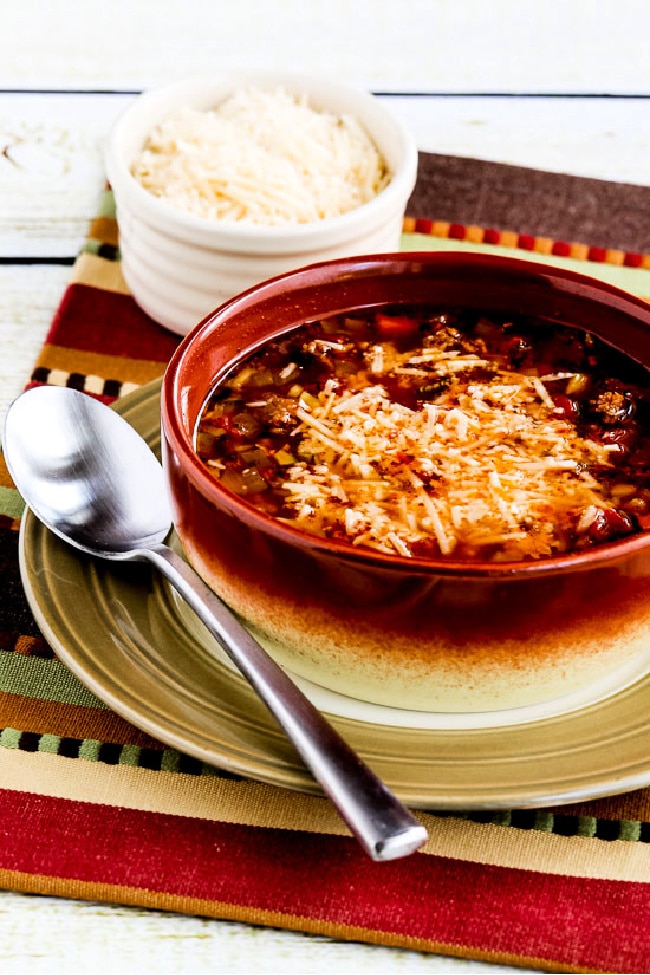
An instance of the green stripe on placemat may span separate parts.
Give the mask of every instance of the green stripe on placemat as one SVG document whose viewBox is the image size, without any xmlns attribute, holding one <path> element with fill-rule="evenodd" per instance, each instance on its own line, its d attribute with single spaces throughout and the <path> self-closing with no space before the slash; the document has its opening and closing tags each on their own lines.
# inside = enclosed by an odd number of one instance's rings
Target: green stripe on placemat
<svg viewBox="0 0 650 975">
<path fill-rule="evenodd" d="M 244 781 L 243 777 L 223 769 L 217 768 L 171 748 L 148 748 L 129 743 L 123 744 L 89 738 L 81 739 L 45 733 L 41 734 L 8 727 L 0 730 L 0 747 L 15 751 L 47 753 L 70 759 L 78 759 L 94 763 L 126 766 L 176 774 L 221 778 L 236 781 Z"/>
<path fill-rule="evenodd" d="M 14 694 L 35 699 L 107 710 L 107 706 L 80 682 L 64 664 L 57 660 L 45 660 L 20 654 L 2 653 L 0 657 L 0 692 Z"/>
<path fill-rule="evenodd" d="M 0 514 L 10 518 L 20 518 L 25 508 L 25 504 L 18 491 L 12 488 L 0 487 Z"/>
<path fill-rule="evenodd" d="M 608 283 L 640 297 L 650 297 L 650 270 L 607 263 L 587 263 L 583 260 L 567 257 L 561 257 L 494 244 L 471 243 L 463 240 L 456 240 L 446 237 L 439 237 L 416 233 L 407 233 L 402 236 L 402 251 L 456 251 L 464 253 L 473 252 L 507 257 L 544 264 L 573 271 Z"/>
<path fill-rule="evenodd" d="M 103 218 L 116 219 L 116 210 L 114 194 L 107 186 L 102 194 L 99 209 L 97 216 Z"/>
</svg>

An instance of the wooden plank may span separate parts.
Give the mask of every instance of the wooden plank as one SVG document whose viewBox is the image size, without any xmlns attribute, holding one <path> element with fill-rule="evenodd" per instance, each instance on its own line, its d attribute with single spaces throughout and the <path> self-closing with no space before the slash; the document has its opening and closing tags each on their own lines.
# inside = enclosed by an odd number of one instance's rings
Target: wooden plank
<svg viewBox="0 0 650 975">
<path fill-rule="evenodd" d="M 328 975 L 333 972 L 360 975 L 423 975 L 468 973 L 472 975 L 526 975 L 530 970 L 365 944 L 338 942 L 327 938 L 311 937 L 295 932 L 189 916 L 90 902 L 70 902 L 57 898 L 0 892 L 3 937 L 0 946 L 0 968 L 4 973 L 62 974 L 70 975 L 132 973 L 143 975 L 277 975 Z"/>
<path fill-rule="evenodd" d="M 545 0 L 356 0 L 184 0 L 114 0 L 109 4 L 94 0 L 1 0 L 0 87 L 7 89 L 138 89 L 196 72 L 235 67 L 291 65 L 294 70 L 330 76 L 377 91 L 650 93 L 646 50 L 650 12 L 646 0 Z M 347 971 L 362 972 L 507 972 L 509 967 L 306 937 L 298 934 L 114 906 L 8 893 L 0 893 L 3 928 L 0 968 L 31 973 L 107 971 L 270 973 Z M 0 148 L 9 147 L 0 160 L 0 257 L 74 256 L 96 209 L 103 178 L 102 145 L 111 121 L 130 96 L 90 95 L 20 95 L 0 94 Z M 396 99 L 392 106 L 412 127 L 422 148 L 614 179 L 648 183 L 649 138 L 647 104 L 614 100 L 442 99 Z M 70 275 L 69 267 L 0 266 L 0 425 L 7 404 L 22 388 Z"/>
<path fill-rule="evenodd" d="M 645 31 L 639 27 L 639 4 L 599 5 L 596 17 L 593 3 L 548 3 L 531 18 L 526 2 L 447 2 L 399 0 L 274 1 L 273 29 L 269 28 L 269 3 L 185 0 L 181 12 L 174 0 L 77 4 L 71 0 L 3 0 L 3 29 L 0 33 L 0 84 L 7 88 L 51 88 L 144 87 L 199 70 L 256 64 L 266 66 L 290 63 L 294 69 L 327 74 L 376 90 L 501 91 L 637 91 L 649 82 L 638 74 L 646 62 Z M 359 945 L 348 945 L 282 932 L 119 907 L 70 902 L 3 892 L 4 937 L 0 955 L 7 969 L 26 971 L 128 971 L 146 964 L 147 971 L 227 972 L 344 971 L 366 972 L 505 971 L 509 968 Z M 0 141 L 9 151 L 0 160 L 0 257 L 72 256 L 77 252 L 96 209 L 103 179 L 102 146 L 111 122 L 130 96 L 10 95 L 0 96 Z M 647 105 L 639 101 L 437 99 L 394 99 L 391 106 L 413 128 L 421 148 L 607 178 L 646 182 L 649 142 Z M 66 267 L 0 266 L 0 416 L 24 384 L 71 272 Z"/>
<path fill-rule="evenodd" d="M 629 99 L 442 97 L 397 97 L 382 98 L 413 132 L 421 149 L 609 179 L 647 184 L 650 178 L 646 160 L 650 157 L 650 107 L 645 100 Z M 76 254 L 97 207 L 104 180 L 103 151 L 109 129 L 116 117 L 135 96 L 130 94 L 21 94 L 0 92 L 0 146 L 5 152 L 0 158 L 0 257 L 69 257 Z"/>
<path fill-rule="evenodd" d="M 71 269 L 67 267 L 37 266 L 0 266 L 0 365 L 0 431 L 3 424 L 5 411 L 10 403 L 21 391 L 29 378 L 38 353 L 69 278 Z"/>
<path fill-rule="evenodd" d="M 107 134 L 114 119 L 133 96 L 75 95 L 22 95 L 0 94 L 0 143 L 4 154 L 0 158 L 0 250 L 1 256 L 54 257 L 75 255 L 85 235 L 89 219 L 96 213 L 104 183 L 103 150 Z"/>
<path fill-rule="evenodd" d="M 378 90 L 466 92 L 560 92 L 633 93 L 650 91 L 650 77 L 646 69 L 650 9 L 645 0 L 493 0 L 323 0 L 212 0 L 160 0 L 145 2 L 87 0 L 3 0 L 0 39 L 0 87 L 139 87 L 194 73 L 240 67 L 273 67 L 291 64 L 293 70 L 328 75 Z"/>
</svg>

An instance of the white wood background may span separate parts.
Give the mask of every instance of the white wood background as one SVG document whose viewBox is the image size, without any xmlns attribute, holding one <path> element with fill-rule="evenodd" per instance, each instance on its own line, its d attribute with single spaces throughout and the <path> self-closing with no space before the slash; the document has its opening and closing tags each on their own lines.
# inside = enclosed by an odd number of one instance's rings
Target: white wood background
<svg viewBox="0 0 650 975">
<path fill-rule="evenodd" d="M 9 402 L 22 388 L 70 274 L 70 266 L 97 206 L 103 182 L 102 149 L 111 122 L 138 90 L 194 73 L 249 66 L 284 67 L 338 79 L 382 94 L 413 130 L 422 149 L 650 186 L 650 0 L 354 0 L 16 0 L 0 0 L 0 423 Z M 510 971 L 505 967 L 328 940 L 210 920 L 0 892 L 0 973 L 309 973 L 485 972 Z"/>
</svg>

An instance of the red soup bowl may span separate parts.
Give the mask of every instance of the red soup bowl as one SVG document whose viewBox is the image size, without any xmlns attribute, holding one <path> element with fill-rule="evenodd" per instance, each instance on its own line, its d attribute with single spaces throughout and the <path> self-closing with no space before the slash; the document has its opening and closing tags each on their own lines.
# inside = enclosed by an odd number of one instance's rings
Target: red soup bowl
<svg viewBox="0 0 650 975">
<path fill-rule="evenodd" d="M 478 310 L 502 316 L 531 316 L 591 333 L 650 370 L 650 307 L 641 300 L 601 282 L 562 269 L 500 257 L 446 253 L 404 253 L 351 258 L 312 265 L 262 283 L 216 309 L 183 340 L 167 368 L 162 390 L 163 459 L 172 498 L 175 528 L 188 560 L 284 667 L 296 675 L 350 698 L 414 711 L 491 712 L 566 699 L 590 686 L 620 686 L 650 667 L 650 533 L 641 532 L 564 555 L 524 561 L 458 561 L 393 555 L 306 533 L 259 510 L 211 477 L 194 451 L 197 422 L 212 387 L 257 348 L 301 324 L 340 313 L 419 304 Z"/>
</svg>

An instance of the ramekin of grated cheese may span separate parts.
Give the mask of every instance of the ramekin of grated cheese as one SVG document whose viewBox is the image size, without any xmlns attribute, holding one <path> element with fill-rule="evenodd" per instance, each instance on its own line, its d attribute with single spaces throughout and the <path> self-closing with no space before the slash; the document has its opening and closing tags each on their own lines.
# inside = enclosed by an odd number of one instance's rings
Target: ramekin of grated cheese
<svg viewBox="0 0 650 975">
<path fill-rule="evenodd" d="M 366 92 L 328 81 L 285 73 L 259 71 L 189 79 L 149 91 L 136 98 L 114 125 L 106 151 L 106 170 L 115 198 L 124 278 L 136 301 L 153 319 L 178 334 L 185 334 L 220 303 L 261 281 L 294 268 L 333 258 L 398 249 L 405 208 L 417 175 L 417 148 L 412 137 L 381 101 Z"/>
</svg>

